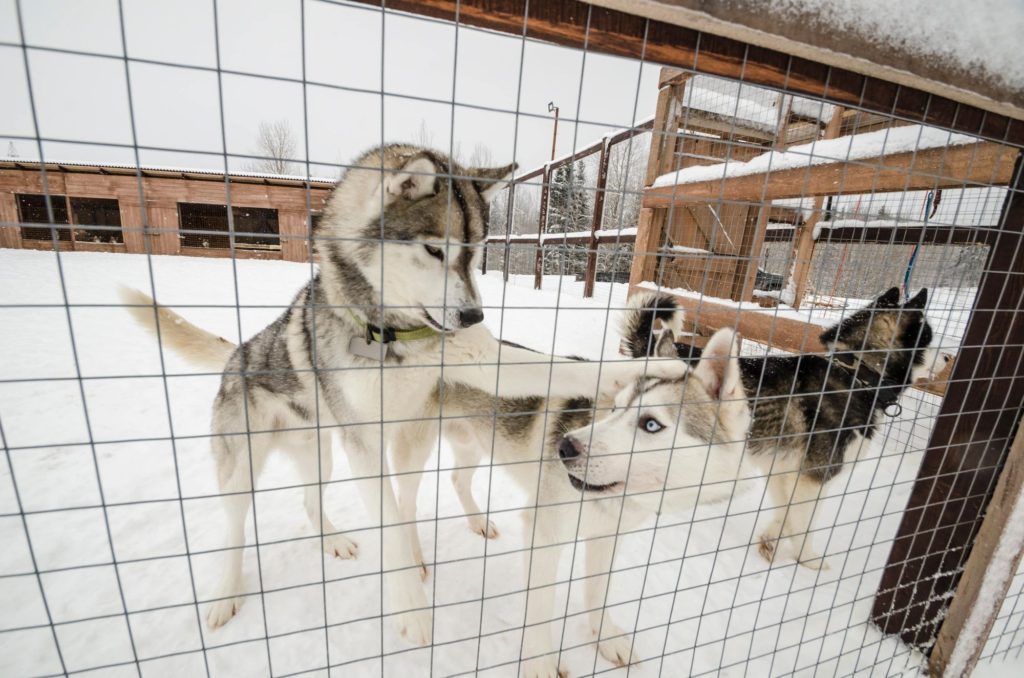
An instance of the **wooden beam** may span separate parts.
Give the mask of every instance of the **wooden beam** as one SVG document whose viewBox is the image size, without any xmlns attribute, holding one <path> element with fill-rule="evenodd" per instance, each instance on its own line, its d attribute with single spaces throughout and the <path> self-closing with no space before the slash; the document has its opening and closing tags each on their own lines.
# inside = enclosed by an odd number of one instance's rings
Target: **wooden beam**
<svg viewBox="0 0 1024 678">
<path fill-rule="evenodd" d="M 426 16 L 558 44 L 587 51 L 649 61 L 673 67 L 727 77 L 813 97 L 826 97 L 839 104 L 861 107 L 973 134 L 979 133 L 1014 143 L 1024 143 L 1024 123 L 917 89 L 738 41 L 622 12 L 566 0 L 527 3 L 523 0 L 386 0 L 356 0 L 362 3 Z"/>
<path fill-rule="evenodd" d="M 641 209 L 639 216 L 629 283 L 634 284 L 647 280 L 652 281 L 656 280 L 656 275 L 665 217 L 664 211 L 657 211 L 649 209 Z"/>
<path fill-rule="evenodd" d="M 761 207 L 748 209 L 748 226 L 744 232 L 745 236 L 740 249 L 740 259 L 737 271 L 732 297 L 740 301 L 752 301 L 755 282 L 763 248 L 770 209 L 763 204 Z"/>
<path fill-rule="evenodd" d="M 770 312 L 755 310 L 746 310 L 708 298 L 697 298 L 686 295 L 676 295 L 666 291 L 678 301 L 687 321 L 710 332 L 726 327 L 736 328 L 744 338 L 786 351 L 797 353 L 814 352 L 824 352 L 826 347 L 817 339 L 825 327 L 775 315 Z M 651 292 L 650 287 L 631 285 L 631 294 L 639 292 Z"/>
<path fill-rule="evenodd" d="M 1024 412 L 1024 182 L 1024 168 L 1019 156 L 1014 169 L 1013 190 L 1008 191 L 1000 221 L 1003 229 L 995 235 L 948 387 L 879 585 L 872 611 L 872 619 L 885 633 L 898 634 L 906 642 L 920 648 L 930 647 L 946 614 L 949 598 L 957 587 L 1000 475 L 1007 461 L 1013 437 Z"/>
<path fill-rule="evenodd" d="M 821 216 L 825 197 L 819 195 L 815 197 L 813 210 L 809 219 L 798 228 L 795 247 L 793 251 L 793 261 L 791 273 L 791 279 L 787 284 L 793 288 L 793 298 L 790 304 L 795 308 L 799 308 L 807 289 L 807 282 L 813 258 L 815 246 L 814 229 Z M 826 127 L 824 138 L 828 140 L 837 138 L 840 133 L 843 109 L 836 108 Z M 844 186 L 840 185 L 839 190 L 845 190 Z"/>
<path fill-rule="evenodd" d="M 978 660 L 1024 552 L 1007 553 L 1010 562 L 996 563 L 996 559 L 1001 539 L 1016 505 L 1024 500 L 1024 420 L 1018 428 L 1005 465 L 985 514 L 951 605 L 939 632 L 935 647 L 929 659 L 929 671 L 932 676 L 968 677 Z M 988 573 L 992 567 L 1007 568 L 1004 576 L 989 583 L 998 590 L 989 592 L 1000 594 L 981 600 L 979 596 Z M 964 659 L 954 667 L 950 663 L 955 647 L 963 642 Z M 967 621 L 976 610 L 982 625 L 967 629 Z"/>
<path fill-rule="evenodd" d="M 886 227 L 862 227 L 825 228 L 820 232 L 818 243 L 848 244 L 887 244 L 900 245 L 929 244 L 940 245 L 963 244 L 992 244 L 998 234 L 998 228 L 994 226 L 959 227 L 929 224 L 926 228 L 908 226 Z M 793 240 L 795 228 L 785 229 L 773 229 L 766 232 L 766 240 L 772 242 L 788 242 Z"/>
<path fill-rule="evenodd" d="M 969 144 L 920 150 L 855 161 L 811 165 L 790 169 L 646 189 L 643 201 L 644 207 L 661 208 L 693 202 L 733 202 L 756 203 L 769 200 L 836 194 L 895 192 L 970 187 L 974 185 L 1007 184 L 1012 176 L 1017 149 L 999 144 L 981 142 Z"/>
</svg>

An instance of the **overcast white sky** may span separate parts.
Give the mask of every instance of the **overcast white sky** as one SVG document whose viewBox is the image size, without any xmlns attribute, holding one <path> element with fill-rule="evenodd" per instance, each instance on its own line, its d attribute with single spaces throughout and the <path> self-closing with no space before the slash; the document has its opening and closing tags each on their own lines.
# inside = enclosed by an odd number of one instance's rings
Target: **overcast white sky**
<svg viewBox="0 0 1024 678">
<path fill-rule="evenodd" d="M 253 154 L 259 121 L 288 119 L 299 140 L 298 160 L 304 161 L 304 119 L 308 119 L 309 160 L 316 165 L 345 163 L 364 150 L 383 141 L 417 140 L 423 127 L 438 148 L 447 151 L 452 141 L 465 158 L 479 145 L 489 150 L 496 163 L 517 159 L 525 170 L 545 162 L 550 153 L 552 123 L 546 104 L 553 99 L 561 108 L 558 154 L 586 145 L 608 131 L 651 116 L 655 104 L 657 67 L 619 58 L 567 50 L 512 37 L 382 12 L 375 8 L 315 0 L 217 0 L 221 68 L 288 80 L 222 73 L 224 128 L 228 154 Z M 133 163 L 132 149 L 107 144 L 133 143 L 123 59 L 60 53 L 37 48 L 71 49 L 119 57 L 123 55 L 117 0 L 22 0 L 25 40 L 41 137 L 69 141 L 44 143 L 45 158 Z M 141 150 L 143 164 L 223 169 L 213 0 L 123 0 L 128 57 L 201 67 L 206 70 L 130 62 L 130 84 L 139 144 L 173 151 Z M 14 0 L 0 0 L 0 155 L 6 155 L 10 137 L 35 137 Z M 35 140 L 13 139 L 19 157 L 38 157 Z M 307 113 L 304 117 L 301 58 L 305 42 Z M 312 174 L 334 176 L 337 169 L 314 165 Z M 299 11 L 305 2 L 306 29 L 303 41 Z M 232 169 L 240 169 L 248 159 L 230 159 Z M 99 147 L 73 142 L 100 142 Z"/>
</svg>

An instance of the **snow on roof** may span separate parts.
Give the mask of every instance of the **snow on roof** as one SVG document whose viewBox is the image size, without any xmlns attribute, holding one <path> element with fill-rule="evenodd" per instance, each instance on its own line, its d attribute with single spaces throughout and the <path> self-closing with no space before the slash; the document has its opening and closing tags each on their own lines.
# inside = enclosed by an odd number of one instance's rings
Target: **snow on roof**
<svg viewBox="0 0 1024 678">
<path fill-rule="evenodd" d="M 817 140 L 810 143 L 791 147 L 785 151 L 773 151 L 757 156 L 746 162 L 733 162 L 704 166 L 693 166 L 660 176 L 653 183 L 653 187 L 662 187 L 800 168 L 843 161 L 864 159 L 925 149 L 972 143 L 978 140 L 971 136 L 951 133 L 940 129 L 918 125 L 909 125 L 828 140 Z"/>
<path fill-rule="evenodd" d="M 47 159 L 44 163 L 48 166 L 65 167 L 84 167 L 100 169 L 129 170 L 133 172 L 137 169 L 143 171 L 182 174 L 194 174 L 216 176 L 224 176 L 224 171 L 205 168 L 191 168 L 156 165 L 139 165 L 124 163 L 117 163 L 89 161 Z M 231 177 L 300 182 L 306 182 L 308 177 L 296 175 L 287 175 L 246 171 L 231 171 L 226 174 Z M 0 157 L 0 164 L 25 165 L 40 165 L 40 159 L 32 158 L 8 157 Z M 333 184 L 337 183 L 337 178 L 331 178 L 310 176 L 307 181 L 318 183 L 326 183 Z"/>
</svg>

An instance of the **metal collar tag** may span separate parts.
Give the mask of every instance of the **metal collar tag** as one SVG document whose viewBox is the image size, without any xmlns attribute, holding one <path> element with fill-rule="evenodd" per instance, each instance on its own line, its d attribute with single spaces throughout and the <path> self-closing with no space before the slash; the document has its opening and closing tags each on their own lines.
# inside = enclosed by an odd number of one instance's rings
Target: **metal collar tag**
<svg viewBox="0 0 1024 678">
<path fill-rule="evenodd" d="M 353 355 L 379 362 L 383 362 L 388 353 L 388 344 L 383 343 L 358 336 L 353 336 L 350 341 L 349 346 L 349 353 Z"/>
</svg>

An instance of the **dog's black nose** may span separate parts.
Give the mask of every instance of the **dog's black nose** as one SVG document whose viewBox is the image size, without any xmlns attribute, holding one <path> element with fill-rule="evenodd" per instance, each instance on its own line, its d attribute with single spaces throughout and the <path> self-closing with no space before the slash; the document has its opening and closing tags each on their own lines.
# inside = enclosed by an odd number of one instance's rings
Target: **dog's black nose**
<svg viewBox="0 0 1024 678">
<path fill-rule="evenodd" d="M 580 456 L 581 453 L 575 441 L 567 437 L 562 437 L 562 438 L 558 446 L 559 457 L 563 460 L 570 460 Z"/>
<path fill-rule="evenodd" d="M 484 314 L 482 308 L 478 307 L 466 307 L 459 310 L 459 317 L 460 325 L 465 328 L 480 323 L 484 318 Z"/>
</svg>

